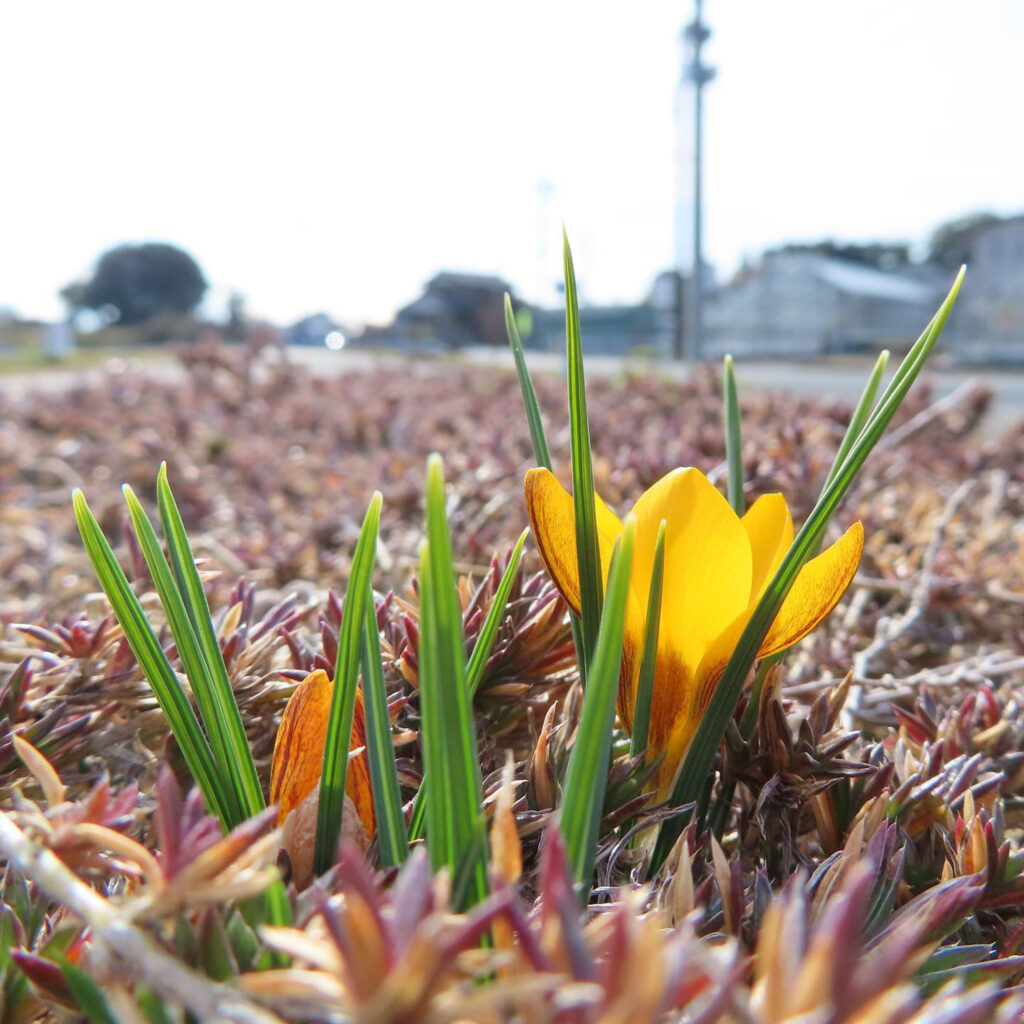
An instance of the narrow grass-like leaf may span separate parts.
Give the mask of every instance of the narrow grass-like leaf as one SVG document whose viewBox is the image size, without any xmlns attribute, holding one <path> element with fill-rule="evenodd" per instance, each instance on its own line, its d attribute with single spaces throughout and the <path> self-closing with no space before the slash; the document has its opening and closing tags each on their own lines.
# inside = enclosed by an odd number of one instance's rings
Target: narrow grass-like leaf
<svg viewBox="0 0 1024 1024">
<path fill-rule="evenodd" d="M 756 726 L 760 708 L 760 701 L 765 680 L 770 669 L 775 664 L 783 657 L 783 653 L 762 659 L 759 664 L 757 672 L 750 688 L 750 698 L 746 707 L 740 723 L 740 734 L 746 739 L 750 739 Z"/>
<path fill-rule="evenodd" d="M 464 909 L 484 899 L 488 892 L 486 831 L 482 808 L 482 784 L 471 697 L 466 684 L 465 652 L 461 608 L 456 587 L 448 522 L 442 459 L 436 453 L 427 460 L 426 529 L 429 546 L 428 565 L 431 601 L 421 609 L 420 634 L 432 634 L 433 668 L 437 670 L 425 687 L 421 678 L 421 703 L 435 703 L 430 717 L 424 715 L 423 730 L 440 727 L 445 768 L 440 776 L 434 773 L 432 765 L 424 765 L 431 779 L 426 800 L 444 805 L 443 815 L 449 835 L 445 843 L 449 851 L 455 909 Z M 434 819 L 428 817 L 427 845 L 434 841 L 429 829 Z"/>
<path fill-rule="evenodd" d="M 740 414 L 732 355 L 726 355 L 723 364 L 723 405 L 727 463 L 728 469 L 728 501 L 738 516 L 743 516 L 746 510 L 744 492 L 744 472 L 742 459 L 741 426 Z"/>
<path fill-rule="evenodd" d="M 229 799 L 205 734 L 183 688 L 139 602 L 81 491 L 76 489 L 73 495 L 74 514 L 86 551 L 130 647 L 168 721 L 192 777 L 202 791 L 208 807 L 226 829 L 230 828 Z"/>
<path fill-rule="evenodd" d="M 424 838 L 426 826 L 427 792 L 427 774 L 425 766 L 413 803 L 408 828 L 408 841 L 412 843 Z"/>
<path fill-rule="evenodd" d="M 354 555 L 339 628 L 333 692 L 326 733 L 314 853 L 314 870 L 320 875 L 333 865 L 342 824 L 348 756 L 353 723 L 359 668 L 362 652 L 365 594 L 370 584 L 375 559 L 382 500 L 381 492 L 374 492 L 364 518 Z"/>
<path fill-rule="evenodd" d="M 664 571 L 664 555 L 666 522 L 662 520 L 657 535 L 649 591 L 643 653 L 638 677 L 630 751 L 630 756 L 636 758 L 647 748 L 656 664 L 657 649 L 661 612 Z"/>
<path fill-rule="evenodd" d="M 157 483 L 158 506 L 174 577 L 189 620 L 198 640 L 202 657 L 210 673 L 212 694 L 223 724 L 224 742 L 232 763 L 237 766 L 237 781 L 241 806 L 246 817 L 251 817 L 263 810 L 266 804 L 244 725 L 234 694 L 205 592 L 181 516 L 168 480 L 166 462 L 160 466 Z"/>
<path fill-rule="evenodd" d="M 484 622 L 477 636 L 466 672 L 466 686 L 472 699 L 480 684 L 508 603 L 509 596 L 517 575 L 523 547 L 530 530 L 525 530 L 520 536 L 512 552 Z M 415 798 L 409 828 L 409 837 L 412 841 L 422 838 L 425 821 L 425 803 L 427 792 L 427 777 L 425 773 Z"/>
<path fill-rule="evenodd" d="M 883 350 L 878 357 L 852 416 L 839 448 L 834 462 L 823 487 L 823 493 L 832 482 L 867 422 L 874 407 L 875 399 L 890 357 L 890 350 Z"/>
<path fill-rule="evenodd" d="M 513 352 L 518 380 L 530 431 L 534 457 L 537 466 L 552 469 L 551 460 L 535 390 L 526 364 L 525 357 L 514 316 L 510 296 L 505 293 L 505 311 L 507 335 Z M 579 668 L 582 676 L 584 671 L 585 651 L 580 621 L 571 611 L 569 617 L 571 630 Z"/>
<path fill-rule="evenodd" d="M 426 828 L 428 853 L 432 870 L 436 873 L 454 862 L 454 845 L 453 828 L 449 819 L 450 803 L 445 796 L 449 788 L 448 767 L 444 746 L 444 720 L 442 712 L 440 670 L 438 662 L 436 616 L 434 601 L 433 566 L 429 541 L 425 540 L 420 544 L 419 563 L 419 641 L 417 653 L 421 722 L 420 734 L 424 772 L 410 827 L 410 837 L 415 840 L 421 837 L 422 827 Z M 423 786 L 428 778 L 433 780 L 432 792 Z"/>
<path fill-rule="evenodd" d="M 124 485 L 123 490 L 133 526 L 143 555 L 164 609 L 177 649 L 197 703 L 205 732 L 219 771 L 226 784 L 231 828 L 235 827 L 249 816 L 244 810 L 244 791 L 239 767 L 230 740 L 222 694 L 218 693 L 210 670 L 204 658 L 181 596 L 151 521 L 130 486 Z M 229 695 L 229 703 L 234 707 L 233 695 Z M 252 760 L 247 745 L 245 754 Z"/>
<path fill-rule="evenodd" d="M 523 531 L 512 551 L 483 624 L 478 633 L 466 672 L 467 688 L 471 697 L 475 695 L 480 684 L 500 626 L 505 614 L 510 594 L 518 573 L 519 565 L 525 541 L 529 533 L 528 529 Z"/>
<path fill-rule="evenodd" d="M 880 383 L 890 355 L 889 350 L 883 350 L 877 360 L 852 416 L 823 489 L 827 489 L 866 423 L 873 408 Z M 740 724 L 740 733 L 746 740 L 752 735 L 758 718 L 762 690 L 768 671 L 785 657 L 785 651 L 761 660 L 750 690 L 750 696 Z M 730 811 L 736 783 L 730 782 L 724 785 L 708 817 L 709 828 L 721 838 Z M 824 534 L 823 530 L 808 557 L 812 557 L 820 550 Z M 732 503 L 732 464 L 730 460 L 730 503 Z M 734 509 L 742 516 L 744 509 L 733 504 Z M 731 376 L 731 357 L 726 357 L 729 365 L 727 373 Z"/>
<path fill-rule="evenodd" d="M 510 295 L 506 292 L 504 296 L 504 307 L 507 336 L 513 353 L 517 375 L 526 413 L 535 458 L 538 465 L 550 469 L 551 461 L 538 402 L 526 364 L 524 351 L 515 318 Z"/>
<path fill-rule="evenodd" d="M 397 866 L 404 861 L 408 851 L 408 845 L 388 709 L 386 688 L 381 665 L 380 639 L 372 590 L 368 586 L 364 598 L 365 609 L 362 646 L 362 672 L 366 730 L 367 755 L 377 829 L 381 865 L 385 867 Z"/>
<path fill-rule="evenodd" d="M 583 682 L 587 684 L 589 665 L 595 651 L 602 607 L 602 576 L 596 520 L 596 498 L 593 474 L 592 455 L 587 408 L 577 288 L 572 255 L 567 236 L 563 233 L 563 245 L 566 309 L 567 384 L 577 555 L 581 597 L 581 627 L 583 646 L 583 658 L 580 665 Z"/>
<path fill-rule="evenodd" d="M 728 725 L 757 652 L 803 564 L 817 548 L 829 520 L 869 454 L 905 397 L 938 339 L 956 300 L 964 275 L 963 268 L 933 319 L 907 355 L 833 479 L 818 501 L 771 580 L 741 636 L 694 736 L 670 801 L 674 807 L 695 803 L 706 779 L 710 776 L 715 754 Z M 652 861 L 652 871 L 661 865 L 685 824 L 685 815 L 663 823 Z"/>
<path fill-rule="evenodd" d="M 589 679 L 584 695 L 581 716 L 567 771 L 559 820 L 576 886 L 582 900 L 586 902 L 590 891 L 609 766 L 621 661 L 624 623 L 636 528 L 635 517 L 626 516 L 623 532 L 617 540 L 610 567 L 607 598 L 602 616 Z"/>
</svg>

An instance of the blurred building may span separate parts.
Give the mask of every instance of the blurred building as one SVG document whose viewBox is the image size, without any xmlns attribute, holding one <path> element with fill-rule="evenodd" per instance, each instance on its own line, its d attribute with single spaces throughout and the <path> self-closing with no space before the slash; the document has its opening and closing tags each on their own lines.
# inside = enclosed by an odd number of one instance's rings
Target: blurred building
<svg viewBox="0 0 1024 1024">
<path fill-rule="evenodd" d="M 966 244 L 968 273 L 950 324 L 951 347 L 957 359 L 967 362 L 1024 362 L 1024 214 L 981 227 Z"/>
<path fill-rule="evenodd" d="M 587 354 L 669 358 L 672 352 L 674 335 L 680 324 L 682 286 L 677 271 L 667 271 L 658 275 L 648 296 L 638 304 L 584 305 L 580 308 L 581 333 Z M 533 346 L 548 351 L 562 351 L 565 346 L 565 309 L 535 311 Z"/>
<path fill-rule="evenodd" d="M 808 251 L 766 253 L 758 265 L 741 271 L 732 282 L 715 290 L 706 298 L 705 311 L 707 340 L 703 357 L 717 358 L 729 352 L 738 357 L 801 357 L 908 347 L 929 320 L 941 296 L 939 284 L 931 270 L 912 272 L 889 271 Z"/>
<path fill-rule="evenodd" d="M 507 282 L 497 276 L 446 271 L 438 274 L 427 283 L 421 296 L 398 311 L 392 323 L 383 327 L 369 326 L 354 340 L 360 344 L 427 350 L 433 350 L 479 346 L 505 346 L 507 342 L 504 313 L 504 293 L 513 291 Z M 517 309 L 522 305 L 512 296 Z"/>
<path fill-rule="evenodd" d="M 317 313 L 308 316 L 298 321 L 286 330 L 286 338 L 289 345 L 322 347 L 326 345 L 328 337 L 342 332 L 339 326 L 327 313 Z"/>
<path fill-rule="evenodd" d="M 952 281 L 947 255 L 937 262 L 911 263 L 907 245 L 883 242 L 845 245 L 826 242 L 811 246 L 791 245 L 765 253 L 755 265 L 744 268 L 727 284 L 716 285 L 709 267 L 704 300 L 705 342 L 700 358 L 718 359 L 728 352 L 739 358 L 817 358 L 838 354 L 907 349 L 930 320 Z M 970 271 L 941 346 L 957 362 L 1024 362 L 1024 215 L 1005 219 L 983 218 L 957 239 L 956 262 L 966 256 Z M 498 276 L 442 271 L 428 282 L 421 296 L 398 311 L 391 325 L 365 328 L 357 343 L 424 351 L 466 347 L 506 345 L 503 296 L 511 287 Z M 585 352 L 595 355 L 669 357 L 684 319 L 685 282 L 673 271 L 657 277 L 648 296 L 640 303 L 580 307 Z M 564 309 L 536 309 L 514 299 L 526 347 L 556 352 L 564 350 Z"/>
</svg>

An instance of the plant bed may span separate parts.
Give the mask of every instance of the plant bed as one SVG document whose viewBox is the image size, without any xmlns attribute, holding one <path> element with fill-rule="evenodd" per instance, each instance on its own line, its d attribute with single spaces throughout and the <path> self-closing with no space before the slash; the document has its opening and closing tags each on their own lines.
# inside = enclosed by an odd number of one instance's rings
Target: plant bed
<svg viewBox="0 0 1024 1024">
<path fill-rule="evenodd" d="M 863 523 L 864 546 L 856 576 L 829 620 L 779 660 L 767 649 L 728 715 L 697 803 L 674 801 L 657 780 L 674 751 L 653 729 L 638 750 L 632 705 L 623 712 L 618 651 L 628 610 L 625 570 L 604 570 L 605 628 L 591 638 L 585 688 L 564 595 L 574 598 L 524 476 L 540 462 L 524 419 L 516 375 L 456 365 L 315 379 L 284 361 L 257 375 L 230 354 L 217 365 L 186 355 L 184 381 L 121 377 L 59 396 L 5 401 L 1 434 L 0 844 L 7 858 L 0 932 L 4 1019 L 175 1020 L 183 1007 L 198 1020 L 533 1021 L 956 1021 L 1020 1019 L 1024 890 L 1019 849 L 1022 786 L 1022 432 L 985 442 L 973 436 L 987 396 L 979 392 L 933 413 L 926 385 L 914 388 L 850 489 L 820 544 L 827 553 L 853 522 Z M 587 382 L 593 489 L 621 513 L 676 467 L 694 466 L 745 509 L 780 491 L 798 525 L 812 515 L 852 416 L 842 404 L 770 394 L 741 402 L 742 439 L 724 412 L 721 380 L 710 368 L 684 384 L 635 375 Z M 147 677 L 100 588 L 70 511 L 71 488 L 87 494 L 98 532 L 105 534 L 156 642 Z M 568 485 L 580 468 L 580 434 L 565 411 L 565 382 L 535 379 L 555 477 Z M 175 684 L 212 751 L 208 793 L 195 788 L 197 755 L 167 724 Z M 175 555 L 171 487 L 209 609 L 210 635 Z M 216 666 L 222 663 L 242 732 L 217 724 Z M 615 728 L 596 726 L 601 688 L 621 702 Z M 322 770 L 331 772 L 335 830 L 324 839 Z M 625 519 L 620 549 L 656 542 Z M 668 524 L 666 579 L 681 570 Z M 152 680 L 162 657 L 169 668 L 164 695 Z M 247 799 L 241 763 L 250 757 L 254 777 Z M 129 508 L 116 490 L 124 481 L 139 497 Z M 269 797 L 292 815 L 260 810 Z"/>
</svg>

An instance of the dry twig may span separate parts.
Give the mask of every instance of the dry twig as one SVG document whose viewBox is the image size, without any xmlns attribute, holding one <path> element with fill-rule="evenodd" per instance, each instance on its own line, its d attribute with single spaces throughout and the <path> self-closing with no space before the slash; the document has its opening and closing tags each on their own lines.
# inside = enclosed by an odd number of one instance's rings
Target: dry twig
<svg viewBox="0 0 1024 1024">
<path fill-rule="evenodd" d="M 0 812 L 0 855 L 15 870 L 38 886 L 47 896 L 75 913 L 89 928 L 92 962 L 132 982 L 146 985 L 162 998 L 186 1008 L 204 1022 L 230 1022 L 234 1024 L 282 1024 L 281 1018 L 251 1002 L 231 987 L 208 980 L 162 950 L 147 933 L 128 921 L 118 908 L 77 878 L 54 853 L 33 843 L 6 813 Z"/>
</svg>

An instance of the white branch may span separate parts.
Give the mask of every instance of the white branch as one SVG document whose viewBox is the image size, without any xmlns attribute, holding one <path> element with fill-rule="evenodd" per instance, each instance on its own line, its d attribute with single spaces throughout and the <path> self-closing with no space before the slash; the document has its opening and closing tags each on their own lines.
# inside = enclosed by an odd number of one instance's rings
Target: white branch
<svg viewBox="0 0 1024 1024">
<path fill-rule="evenodd" d="M 844 713 L 847 728 L 854 728 L 854 720 L 863 699 L 863 685 L 874 682 L 869 675 L 871 662 L 895 641 L 909 631 L 926 611 L 935 585 L 935 567 L 947 529 L 960 506 L 975 487 L 975 481 L 971 479 L 960 484 L 949 497 L 941 514 L 934 525 L 932 535 L 922 558 L 922 564 L 916 581 L 911 591 L 909 605 L 901 616 L 880 618 L 872 642 L 855 657 L 853 665 L 854 683 Z"/>
<path fill-rule="evenodd" d="M 73 912 L 89 927 L 92 944 L 92 955 L 100 964 L 130 981 L 146 985 L 162 998 L 186 1008 L 204 1022 L 223 1022 L 233 1024 L 282 1024 L 281 1018 L 252 1003 L 233 988 L 210 980 L 188 968 L 158 946 L 147 933 L 134 925 L 110 902 L 80 880 L 50 850 L 36 845 L 14 822 L 8 814 L 0 811 L 0 856 L 16 871 L 36 884 L 47 896 Z"/>
</svg>

